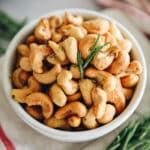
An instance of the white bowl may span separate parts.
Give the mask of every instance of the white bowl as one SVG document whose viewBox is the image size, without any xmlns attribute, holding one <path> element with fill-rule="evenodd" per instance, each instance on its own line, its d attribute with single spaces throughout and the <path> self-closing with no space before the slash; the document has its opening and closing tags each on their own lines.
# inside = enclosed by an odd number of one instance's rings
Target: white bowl
<svg viewBox="0 0 150 150">
<path fill-rule="evenodd" d="M 21 106 L 21 105 L 14 100 L 10 94 L 12 87 L 10 76 L 15 62 L 16 50 L 17 45 L 22 42 L 28 34 L 32 32 L 35 26 L 41 17 L 49 17 L 53 15 L 63 15 L 65 10 L 62 10 L 48 13 L 31 22 L 27 25 L 14 37 L 7 50 L 7 52 L 4 60 L 3 77 L 3 83 L 5 92 L 7 96 L 8 100 L 12 107 L 19 117 L 23 120 L 31 127 L 37 131 L 50 138 L 51 138 L 62 141 L 69 142 L 82 142 L 92 140 L 102 136 L 112 131 L 118 127 L 126 121 L 131 115 L 135 110 L 139 104 L 142 98 L 145 89 L 147 76 L 147 73 L 145 61 L 142 50 L 133 36 L 126 28 L 116 21 L 103 14 L 102 13 L 83 9 L 67 9 L 67 12 L 68 11 L 74 14 L 79 14 L 86 17 L 99 17 L 112 21 L 116 22 L 117 25 L 127 38 L 132 41 L 134 47 L 132 52 L 134 57 L 141 62 L 144 69 L 143 72 L 140 77 L 140 80 L 136 88 L 134 95 L 131 100 L 131 101 L 125 110 L 117 117 L 111 122 L 106 125 L 97 128 L 92 130 L 74 132 L 68 131 L 63 131 L 55 129 L 48 127 L 32 118 Z"/>
</svg>

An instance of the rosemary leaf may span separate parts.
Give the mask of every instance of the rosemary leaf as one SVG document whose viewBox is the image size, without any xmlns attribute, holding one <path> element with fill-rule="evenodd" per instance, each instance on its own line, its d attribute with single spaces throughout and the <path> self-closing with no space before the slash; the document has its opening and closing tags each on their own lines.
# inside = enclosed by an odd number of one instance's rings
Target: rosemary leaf
<svg viewBox="0 0 150 150">
<path fill-rule="evenodd" d="M 78 51 L 77 56 L 78 65 L 80 72 L 81 79 L 85 78 L 84 77 L 84 72 L 82 64 L 82 60 L 80 51 Z"/>
</svg>

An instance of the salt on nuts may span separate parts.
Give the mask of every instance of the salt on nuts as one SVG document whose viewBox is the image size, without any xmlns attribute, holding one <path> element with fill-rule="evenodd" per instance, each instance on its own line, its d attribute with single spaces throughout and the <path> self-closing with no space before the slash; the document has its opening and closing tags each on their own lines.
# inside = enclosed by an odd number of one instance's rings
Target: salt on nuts
<svg viewBox="0 0 150 150">
<path fill-rule="evenodd" d="M 28 57 L 30 53 L 30 51 L 29 47 L 25 44 L 19 44 L 17 47 L 18 53 L 22 56 Z"/>
<path fill-rule="evenodd" d="M 133 95 L 133 89 L 127 88 L 123 88 L 123 93 L 126 99 L 126 100 L 130 100 Z"/>
<path fill-rule="evenodd" d="M 99 34 L 97 33 L 103 34 L 107 32 L 108 32 L 108 31 L 110 27 L 109 22 L 108 21 L 103 19 L 97 18 L 98 19 L 94 19 L 83 22 L 83 27 L 87 29 L 88 33 L 90 33 Z"/>
<path fill-rule="evenodd" d="M 59 60 L 61 61 L 65 61 L 66 57 L 65 52 L 64 51 L 60 45 L 52 41 L 49 41 L 48 44 L 56 55 Z"/>
<path fill-rule="evenodd" d="M 96 86 L 95 85 L 90 79 L 83 79 L 79 81 L 79 86 L 83 99 L 85 104 L 89 106 L 92 104 L 92 100 L 91 93 L 92 89 Z"/>
<path fill-rule="evenodd" d="M 127 69 L 130 62 L 130 58 L 128 53 L 124 51 L 120 51 L 118 54 L 117 58 L 114 60 L 108 69 L 109 72 L 116 75 L 121 73 L 122 72 L 123 72 Z"/>
<path fill-rule="evenodd" d="M 41 91 L 40 90 L 41 86 L 40 85 L 35 79 L 32 75 L 30 78 L 29 76 L 28 83 L 28 87 L 25 87 L 21 89 L 12 89 L 11 94 L 17 102 L 22 103 L 26 102 L 25 101 L 26 96 L 32 93 L 33 92 Z"/>
<path fill-rule="evenodd" d="M 87 108 L 86 107 L 83 103 L 75 101 L 76 102 L 73 102 L 69 103 L 62 107 L 57 110 L 54 115 L 57 119 L 63 119 L 72 115 L 76 115 L 80 117 L 84 117 L 85 116 L 87 112 Z"/>
<path fill-rule="evenodd" d="M 34 106 L 25 106 L 25 109 L 27 112 L 28 113 L 34 118 L 38 120 L 42 120 L 43 118 L 42 112 L 38 107 Z"/>
<path fill-rule="evenodd" d="M 48 46 L 44 45 L 40 45 L 33 43 L 31 45 L 30 43 L 30 48 L 31 52 L 29 58 L 30 63 L 33 70 L 34 71 L 37 73 L 42 73 L 43 71 L 43 61 L 44 57 L 45 57 L 51 54 L 52 52 L 52 51 Z"/>
<path fill-rule="evenodd" d="M 68 124 L 67 120 L 63 119 L 57 119 L 57 118 L 53 116 L 49 118 L 44 120 L 44 123 L 48 126 L 52 128 L 61 129 L 70 130 L 71 128 Z"/>
<path fill-rule="evenodd" d="M 79 127 L 81 123 L 81 118 L 78 116 L 74 115 L 70 117 L 67 119 L 68 124 L 72 127 Z"/>
<path fill-rule="evenodd" d="M 107 99 L 107 95 L 106 92 L 98 87 L 94 87 L 96 88 L 93 88 L 91 93 L 93 102 L 93 112 L 96 118 L 102 118 L 105 112 Z"/>
<path fill-rule="evenodd" d="M 19 64 L 21 68 L 25 71 L 32 71 L 32 68 L 30 64 L 29 57 L 21 57 Z"/>
<path fill-rule="evenodd" d="M 78 85 L 76 81 L 72 80 L 72 75 L 70 71 L 64 69 L 64 70 L 61 71 L 57 77 L 57 81 L 58 85 L 62 88 L 67 95 L 71 95 L 76 93 L 78 89 Z"/>
<path fill-rule="evenodd" d="M 56 81 L 58 75 L 61 71 L 62 69 L 60 64 L 56 64 L 53 68 L 46 72 L 42 73 L 38 74 L 40 73 L 33 72 L 33 76 L 34 76 L 36 80 L 43 84 L 49 84 L 54 82 L 55 81 Z"/>
<path fill-rule="evenodd" d="M 69 12 L 65 12 L 64 17 L 65 22 L 68 24 L 81 25 L 83 22 L 83 17 L 81 16 L 74 16 L 70 13 Z"/>
<path fill-rule="evenodd" d="M 55 104 L 60 107 L 64 106 L 66 104 L 67 100 L 67 98 L 62 89 L 55 83 L 56 84 L 54 84 L 50 87 L 49 94 L 54 104 Z"/>
<path fill-rule="evenodd" d="M 37 39 L 36 39 L 35 35 L 31 35 L 27 37 L 26 44 L 29 45 L 32 43 L 35 43 Z"/>
<path fill-rule="evenodd" d="M 80 99 L 81 97 L 81 93 L 79 92 L 76 93 L 72 95 L 68 95 L 67 98 L 67 99 L 70 103 L 72 101 L 76 101 Z"/>
<path fill-rule="evenodd" d="M 77 40 L 73 37 L 69 37 L 63 41 L 63 47 L 70 62 L 74 64 L 77 64 L 77 53 L 78 49 Z"/>
<path fill-rule="evenodd" d="M 34 32 L 35 36 L 38 40 L 45 41 L 49 40 L 51 37 L 51 33 L 50 29 L 49 25 L 50 27 L 48 19 L 44 18 L 42 19 L 41 19 L 36 27 L 35 26 L 35 31 Z"/>
<path fill-rule="evenodd" d="M 82 120 L 84 126 L 88 129 L 93 129 L 97 127 L 98 127 L 98 123 L 94 114 L 93 107 L 89 109 L 86 115 Z"/>
<path fill-rule="evenodd" d="M 77 26 L 70 24 L 68 25 L 66 25 L 62 26 L 61 31 L 63 35 L 67 36 L 71 36 L 77 39 L 78 40 L 83 39 L 81 38 L 85 38 L 84 37 L 87 33 L 85 29 L 81 26 Z"/>
<path fill-rule="evenodd" d="M 106 71 L 103 71 L 97 70 L 91 67 L 89 67 L 89 68 L 85 70 L 85 74 L 87 77 L 96 79 L 99 84 L 102 85 L 103 89 L 107 92 L 111 91 L 116 88 L 116 86 L 117 82 L 115 77 L 113 75 Z"/>
<path fill-rule="evenodd" d="M 126 76 L 121 78 L 121 82 L 122 86 L 126 88 L 130 88 L 136 86 L 136 84 L 137 84 L 139 80 L 139 76 L 135 74 L 130 74 Z"/>
<path fill-rule="evenodd" d="M 80 67 L 71 65 L 70 70 L 72 74 L 72 77 L 76 79 L 80 79 L 80 73 L 79 68 Z"/>
<path fill-rule="evenodd" d="M 58 16 L 54 15 L 56 16 L 51 16 L 49 19 L 49 24 L 51 29 L 55 29 L 59 27 L 63 24 L 63 21 L 61 17 L 59 16 Z"/>
<path fill-rule="evenodd" d="M 102 118 L 97 119 L 99 123 L 104 124 L 106 124 L 112 121 L 116 113 L 116 110 L 114 106 L 110 104 L 106 104 L 106 108 L 104 114 Z"/>
</svg>

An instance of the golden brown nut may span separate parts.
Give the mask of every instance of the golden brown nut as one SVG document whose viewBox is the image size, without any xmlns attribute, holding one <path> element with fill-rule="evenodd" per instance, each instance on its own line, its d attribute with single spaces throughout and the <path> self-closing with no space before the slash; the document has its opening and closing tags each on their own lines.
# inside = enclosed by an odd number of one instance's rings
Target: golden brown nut
<svg viewBox="0 0 150 150">
<path fill-rule="evenodd" d="M 81 123 L 81 118 L 78 116 L 74 115 L 70 117 L 67 119 L 68 124 L 72 127 L 79 127 Z"/>
<path fill-rule="evenodd" d="M 29 57 L 21 57 L 20 60 L 19 64 L 21 68 L 25 71 L 32 71 L 32 68 L 30 62 Z"/>
<path fill-rule="evenodd" d="M 38 120 L 44 119 L 43 118 L 43 117 L 41 109 L 37 108 L 39 107 L 33 106 L 26 106 L 25 108 L 26 112 L 32 116 L 34 118 Z"/>
<path fill-rule="evenodd" d="M 35 35 L 31 35 L 27 37 L 26 43 L 29 45 L 32 43 L 35 43 L 37 39 L 36 39 Z"/>
<path fill-rule="evenodd" d="M 61 129 L 70 130 L 70 127 L 65 119 L 57 119 L 53 116 L 54 117 L 51 117 L 47 119 L 44 120 L 44 123 L 48 126 L 52 128 L 56 128 Z"/>
<path fill-rule="evenodd" d="M 25 103 L 29 106 L 38 106 L 38 105 L 42 107 L 42 111 L 43 115 L 45 118 L 49 118 L 53 113 L 53 104 L 49 96 L 43 93 L 39 92 L 34 92 L 32 93 L 25 98 Z"/>
<path fill-rule="evenodd" d="M 64 70 L 61 71 L 57 77 L 57 81 L 58 85 L 62 88 L 67 95 L 72 95 L 76 93 L 78 89 L 78 85 L 76 81 L 72 80 L 72 75 L 70 71 L 64 69 Z"/>
<path fill-rule="evenodd" d="M 99 34 L 97 33 L 103 34 L 107 32 L 108 32 L 110 26 L 108 21 L 103 19 L 97 18 L 98 19 L 94 19 L 83 22 L 83 27 L 87 29 L 88 33 L 90 33 Z"/>
<path fill-rule="evenodd" d="M 80 73 L 79 68 L 80 67 L 71 65 L 70 70 L 72 74 L 72 77 L 76 79 L 80 79 Z"/>
<path fill-rule="evenodd" d="M 30 51 L 29 47 L 25 44 L 19 44 L 17 47 L 18 53 L 22 56 L 28 57 L 30 53 Z"/>
<path fill-rule="evenodd" d="M 116 113 L 116 110 L 114 106 L 110 104 L 106 104 L 106 108 L 104 114 L 102 118 L 97 119 L 99 123 L 104 124 L 106 124 L 112 121 Z"/>
<path fill-rule="evenodd" d="M 35 36 L 38 40 L 45 41 L 49 40 L 51 37 L 51 33 L 50 29 L 49 25 L 50 27 L 48 19 L 44 18 L 42 19 L 41 19 L 36 27 L 35 26 L 35 31 L 34 32 Z"/>
<path fill-rule="evenodd" d="M 81 97 L 81 93 L 79 92 L 76 93 L 72 95 L 68 95 L 67 98 L 67 100 L 71 102 L 71 101 L 75 101 L 80 99 Z"/>
<path fill-rule="evenodd" d="M 53 30 L 52 37 L 52 41 L 56 42 L 57 43 L 61 41 L 63 37 L 63 35 L 54 31 Z"/>
<path fill-rule="evenodd" d="M 50 87 L 49 94 L 54 104 L 55 104 L 60 107 L 64 106 L 66 104 L 67 100 L 67 98 L 62 89 L 55 83 L 56 84 L 54 84 Z"/>
<path fill-rule="evenodd" d="M 133 90 L 129 88 L 123 88 L 123 93 L 126 99 L 126 100 L 130 100 L 132 98 L 133 94 Z"/>
<path fill-rule="evenodd" d="M 56 16 L 51 16 L 49 19 L 49 24 L 51 29 L 55 29 L 61 26 L 63 23 L 62 17 L 58 16 L 54 15 Z"/>
<path fill-rule="evenodd" d="M 79 117 L 83 117 L 85 116 L 87 112 L 87 108 L 86 107 L 83 103 L 75 101 L 76 102 L 72 102 L 68 104 L 67 104 L 64 106 L 60 108 L 56 111 L 54 116 L 58 119 L 63 119 L 69 116 L 74 115 L 78 115 Z"/>
<path fill-rule="evenodd" d="M 92 99 L 91 94 L 92 90 L 95 86 L 95 84 L 89 79 L 83 79 L 79 81 L 79 86 L 83 99 L 85 104 L 89 106 L 92 104 Z"/>
</svg>

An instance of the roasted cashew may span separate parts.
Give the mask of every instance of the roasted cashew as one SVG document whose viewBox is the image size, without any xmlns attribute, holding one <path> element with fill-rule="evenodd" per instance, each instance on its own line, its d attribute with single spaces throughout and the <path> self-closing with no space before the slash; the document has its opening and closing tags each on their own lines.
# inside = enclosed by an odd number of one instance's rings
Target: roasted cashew
<svg viewBox="0 0 150 150">
<path fill-rule="evenodd" d="M 139 76 L 135 74 L 130 74 L 121 78 L 121 82 L 122 86 L 126 88 L 130 88 L 136 86 L 139 80 Z"/>
<path fill-rule="evenodd" d="M 60 108 L 56 111 L 54 116 L 58 119 L 63 119 L 72 115 L 76 115 L 80 117 L 84 117 L 85 116 L 87 112 L 87 108 L 86 107 L 83 103 L 75 101 L 76 102 L 73 102 L 69 103 L 64 106 Z"/>
<path fill-rule="evenodd" d="M 80 73 L 79 68 L 80 67 L 71 65 L 70 70 L 72 74 L 72 77 L 76 79 L 80 79 Z"/>
<path fill-rule="evenodd" d="M 19 64 L 21 68 L 25 71 L 32 71 L 32 68 L 30 62 L 29 57 L 21 57 L 20 60 Z"/>
<path fill-rule="evenodd" d="M 48 19 L 44 18 L 40 20 L 38 24 L 35 28 L 34 35 L 35 33 L 35 36 L 38 40 L 45 41 L 49 40 L 51 38 L 51 34 L 50 27 Z"/>
<path fill-rule="evenodd" d="M 90 79 L 83 79 L 79 81 L 79 86 L 83 99 L 85 104 L 89 106 L 92 104 L 92 100 L 91 93 L 92 89 L 96 86 L 95 85 Z"/>
<path fill-rule="evenodd" d="M 32 93 L 33 92 L 35 92 L 40 91 L 40 87 L 41 88 L 39 83 L 37 82 L 33 76 L 31 76 L 30 78 L 29 76 L 28 83 L 28 87 L 25 87 L 21 89 L 12 89 L 11 94 L 14 98 L 15 100 L 21 103 L 24 103 L 25 101 L 26 96 Z"/>
<path fill-rule="evenodd" d="M 117 58 L 114 60 L 108 69 L 109 72 L 116 75 L 122 73 L 120 72 L 124 72 L 127 68 L 130 62 L 130 57 L 128 53 L 124 51 L 120 51 L 118 54 Z"/>
<path fill-rule="evenodd" d="M 126 100 L 130 100 L 133 95 L 133 89 L 127 88 L 123 88 L 123 93 L 126 99 Z"/>
<path fill-rule="evenodd" d="M 63 36 L 63 35 L 54 31 L 52 33 L 52 39 L 51 37 L 52 41 L 53 41 L 57 43 L 60 42 Z"/>
<path fill-rule="evenodd" d="M 33 72 L 33 76 L 34 76 L 36 80 L 43 84 L 50 84 L 54 82 L 57 78 L 57 76 L 61 71 L 62 69 L 60 64 L 56 64 L 53 68 L 46 72 L 40 74 L 35 72 Z"/>
<path fill-rule="evenodd" d="M 60 107 L 64 106 L 66 104 L 67 100 L 67 98 L 62 89 L 55 83 L 56 84 L 54 84 L 50 87 L 49 94 L 54 104 L 55 104 Z"/>
<path fill-rule="evenodd" d="M 113 35 L 112 36 L 110 32 L 108 32 L 103 35 L 105 38 L 105 43 L 110 42 L 110 44 L 106 46 L 106 48 L 114 46 L 118 45 L 117 44 L 117 40 L 116 39 Z"/>
<path fill-rule="evenodd" d="M 27 37 L 26 43 L 29 45 L 32 43 L 36 43 L 36 39 L 37 40 L 35 36 L 36 35 L 31 35 Z"/>
<path fill-rule="evenodd" d="M 55 54 L 56 54 L 57 58 L 61 61 L 65 61 L 66 57 L 65 53 L 61 46 L 58 44 L 52 41 L 49 41 L 48 44 L 52 49 Z"/>
<path fill-rule="evenodd" d="M 49 118 L 53 113 L 53 104 L 49 96 L 43 93 L 39 92 L 34 92 L 32 93 L 25 98 L 25 103 L 29 106 L 38 106 L 38 105 L 42 107 L 42 111 L 43 115 L 45 118 Z"/>
<path fill-rule="evenodd" d="M 87 113 L 86 115 L 82 120 L 84 126 L 88 129 L 93 129 L 97 127 L 98 125 L 98 124 L 96 120 L 95 114 L 94 113 L 93 108 L 90 108 Z"/>
<path fill-rule="evenodd" d="M 70 24 L 68 25 L 66 25 L 62 26 L 61 31 L 65 36 L 71 36 L 77 39 L 78 40 L 83 39 L 81 38 L 85 38 L 84 37 L 87 33 L 86 29 L 85 29 L 81 26 L 77 26 Z"/>
<path fill-rule="evenodd" d="M 56 128 L 61 129 L 70 130 L 71 129 L 66 120 L 64 119 L 56 119 L 54 116 L 49 118 L 44 120 L 44 123 L 48 126 L 52 128 Z"/>
<path fill-rule="evenodd" d="M 70 13 L 69 12 L 65 12 L 64 17 L 65 22 L 68 24 L 81 25 L 83 22 L 83 17 L 81 16 L 74 16 Z"/>
<path fill-rule="evenodd" d="M 61 26 L 63 23 L 62 17 L 58 16 L 51 16 L 49 19 L 49 24 L 51 29 L 55 29 Z"/>
<path fill-rule="evenodd" d="M 30 43 L 30 48 L 31 52 L 29 58 L 30 63 L 33 70 L 34 71 L 37 73 L 42 73 L 43 71 L 43 62 L 42 62 L 44 58 L 45 57 L 51 54 L 52 52 L 52 51 L 48 46 L 44 45 L 38 45 L 34 43 L 32 43 L 31 45 Z"/>
<path fill-rule="evenodd" d="M 25 108 L 26 112 L 32 116 L 34 118 L 38 120 L 42 120 L 43 118 L 42 112 L 38 107 L 34 106 L 26 106 Z"/>
<path fill-rule="evenodd" d="M 105 112 L 107 99 L 107 95 L 105 91 L 104 91 L 98 87 L 96 87 L 92 89 L 92 93 L 90 94 L 92 94 L 93 106 L 93 112 L 96 118 L 102 118 Z"/>
<path fill-rule="evenodd" d="M 63 41 L 63 47 L 70 62 L 76 64 L 77 64 L 77 53 L 78 49 L 77 40 L 73 37 L 69 37 Z"/>
<path fill-rule="evenodd" d="M 67 119 L 68 124 L 72 127 L 79 127 L 81 123 L 81 118 L 78 116 L 74 115 L 70 117 Z"/>
<path fill-rule="evenodd" d="M 80 99 L 81 97 L 81 93 L 79 92 L 76 93 L 72 95 L 68 95 L 67 97 L 67 100 L 71 102 L 72 101 L 76 101 Z"/>
<path fill-rule="evenodd" d="M 106 108 L 104 114 L 102 118 L 97 119 L 99 123 L 104 124 L 106 124 L 112 121 L 116 113 L 116 110 L 114 106 L 110 104 L 106 104 Z"/>
<path fill-rule="evenodd" d="M 91 67 L 90 66 L 87 70 L 86 68 L 85 74 L 87 77 L 96 79 L 101 86 L 102 84 L 103 89 L 108 92 L 111 91 L 116 88 L 117 81 L 115 77 L 111 74 L 105 71 L 100 71 L 95 69 Z"/>
<path fill-rule="evenodd" d="M 103 19 L 97 18 L 98 19 L 94 19 L 83 22 L 83 27 L 87 29 L 88 33 L 92 33 L 96 34 L 101 33 L 99 34 L 104 34 L 109 31 L 110 26 L 108 21 Z"/>
<path fill-rule="evenodd" d="M 30 51 L 29 47 L 25 44 L 21 44 L 17 46 L 18 53 L 22 56 L 28 57 L 30 53 Z"/>
<path fill-rule="evenodd" d="M 72 95 L 77 92 L 78 88 L 78 85 L 76 81 L 72 80 L 72 75 L 70 71 L 66 70 L 62 70 L 57 77 L 57 82 L 67 95 Z"/>
</svg>

